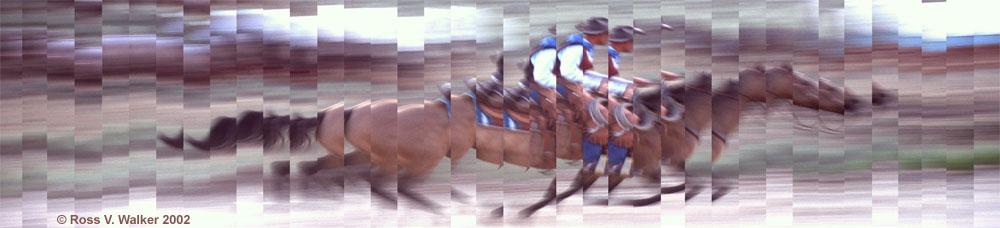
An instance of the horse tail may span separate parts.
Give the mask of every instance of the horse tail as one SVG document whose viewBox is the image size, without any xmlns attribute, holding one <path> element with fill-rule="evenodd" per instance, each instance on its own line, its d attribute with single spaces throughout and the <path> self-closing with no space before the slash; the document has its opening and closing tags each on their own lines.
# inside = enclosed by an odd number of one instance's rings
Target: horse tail
<svg viewBox="0 0 1000 228">
<path fill-rule="evenodd" d="M 318 112 L 316 117 L 310 118 L 297 118 L 290 121 L 288 132 L 290 145 L 290 148 L 297 148 L 315 139 L 315 130 L 316 132 L 318 126 L 322 124 L 322 121 L 325 115 L 324 111 Z M 311 137 L 309 132 L 314 132 L 314 133 Z"/>
<path fill-rule="evenodd" d="M 320 111 L 315 118 L 298 118 L 292 119 L 287 115 L 265 117 L 262 111 L 245 111 L 237 118 L 223 116 L 215 119 L 206 138 L 198 139 L 187 137 L 186 141 L 193 146 L 201 150 L 226 149 L 234 147 L 237 142 L 263 142 L 264 148 L 269 148 L 283 140 L 282 132 L 288 127 L 290 146 L 294 149 L 308 141 L 309 131 L 316 128 L 321 121 L 324 114 Z M 170 137 L 161 134 L 157 137 L 170 147 L 181 149 L 185 140 L 182 133 L 174 137 Z"/>
</svg>

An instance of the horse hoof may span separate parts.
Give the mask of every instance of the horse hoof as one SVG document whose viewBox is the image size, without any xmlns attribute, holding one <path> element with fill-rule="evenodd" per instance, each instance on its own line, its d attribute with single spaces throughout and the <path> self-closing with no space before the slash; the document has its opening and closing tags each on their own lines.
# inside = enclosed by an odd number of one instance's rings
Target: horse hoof
<svg viewBox="0 0 1000 228">
<path fill-rule="evenodd" d="M 702 192 L 702 187 L 696 186 L 686 192 L 685 197 L 685 201 L 689 201 L 690 200 Z"/>
<path fill-rule="evenodd" d="M 532 210 L 529 208 L 525 208 L 527 209 L 524 209 L 518 213 L 521 218 L 528 218 L 532 216 L 536 211 L 537 210 Z"/>
<path fill-rule="evenodd" d="M 665 187 L 661 188 L 661 194 L 670 194 L 680 192 L 685 190 L 685 184 L 680 184 L 680 185 L 669 187 Z"/>
<path fill-rule="evenodd" d="M 279 176 L 287 176 L 290 172 L 290 162 L 288 161 L 277 161 L 271 163 L 272 172 L 278 175 Z"/>
<path fill-rule="evenodd" d="M 730 187 L 720 187 L 719 189 L 712 193 L 712 200 L 713 202 L 723 197 L 729 193 L 731 189 Z"/>
<path fill-rule="evenodd" d="M 600 199 L 598 200 L 594 200 L 587 203 L 587 205 L 594 206 L 609 206 L 609 199 Z"/>
<path fill-rule="evenodd" d="M 461 193 L 452 192 L 451 196 L 452 200 L 456 201 L 463 204 L 470 204 L 469 197 Z"/>
<path fill-rule="evenodd" d="M 316 169 L 317 163 L 314 161 L 302 161 L 304 162 L 300 162 L 298 166 L 300 173 L 305 174 L 303 175 L 311 176 L 317 173 L 319 169 Z"/>
<path fill-rule="evenodd" d="M 497 208 L 493 210 L 492 209 L 491 215 L 494 217 L 503 217 L 504 211 L 502 206 Z"/>
</svg>

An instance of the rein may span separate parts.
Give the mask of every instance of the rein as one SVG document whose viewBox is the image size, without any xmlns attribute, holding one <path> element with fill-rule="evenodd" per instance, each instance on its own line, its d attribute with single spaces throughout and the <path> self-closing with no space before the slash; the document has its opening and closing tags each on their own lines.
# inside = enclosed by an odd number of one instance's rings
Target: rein
<svg viewBox="0 0 1000 228">
<path fill-rule="evenodd" d="M 587 107 L 588 114 L 590 115 L 591 119 L 597 126 L 587 129 L 587 133 L 594 133 L 601 129 L 602 127 L 606 127 L 608 124 L 608 120 L 604 118 L 598 107 L 602 101 L 597 98 L 593 98 L 589 103 Z"/>
<path fill-rule="evenodd" d="M 690 86 L 685 86 L 686 89 L 690 89 L 706 94 L 713 95 L 719 95 L 739 101 L 741 99 L 737 95 L 733 95 L 724 93 L 710 91 L 696 87 Z M 687 133 L 694 137 L 696 141 L 700 141 L 700 131 L 696 129 L 689 124 L 685 124 L 685 129 Z M 723 143 L 727 143 L 728 141 L 727 137 L 723 133 L 713 129 L 712 131 L 712 135 L 720 139 Z M 750 97 L 746 95 L 739 91 L 739 96 L 745 97 L 749 100 Z"/>
</svg>

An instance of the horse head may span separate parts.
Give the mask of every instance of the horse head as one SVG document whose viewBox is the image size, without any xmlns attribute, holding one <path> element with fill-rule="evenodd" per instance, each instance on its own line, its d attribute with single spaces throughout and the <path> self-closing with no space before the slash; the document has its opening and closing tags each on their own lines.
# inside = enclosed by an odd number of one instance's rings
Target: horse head
<svg viewBox="0 0 1000 228">
<path fill-rule="evenodd" d="M 895 97 L 890 90 L 883 88 L 877 84 L 873 82 L 872 87 L 872 104 L 876 106 L 880 106 L 887 105 L 893 101 Z"/>
<path fill-rule="evenodd" d="M 766 92 L 775 98 L 787 99 L 791 100 L 793 105 L 816 110 L 821 110 L 840 114 L 844 114 L 845 111 L 855 111 L 860 100 L 853 94 L 845 95 L 844 89 L 827 81 L 821 80 L 818 83 L 805 77 L 801 72 L 794 71 L 789 65 L 784 65 L 786 66 L 768 69 L 765 73 L 766 79 Z"/>
</svg>

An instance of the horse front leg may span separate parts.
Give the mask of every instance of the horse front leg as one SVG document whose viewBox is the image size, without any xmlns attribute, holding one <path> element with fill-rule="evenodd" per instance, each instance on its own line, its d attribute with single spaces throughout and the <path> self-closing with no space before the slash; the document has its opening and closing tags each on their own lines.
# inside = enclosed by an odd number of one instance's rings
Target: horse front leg
<svg viewBox="0 0 1000 228">
<path fill-rule="evenodd" d="M 716 184 L 716 180 L 722 179 L 723 180 L 728 178 L 717 176 L 713 173 L 712 177 L 713 183 L 712 201 L 718 200 L 728 194 L 733 187 L 728 183 Z M 717 137 L 716 138 L 713 134 L 712 147 L 713 145 L 712 160 L 713 165 L 717 159 L 720 158 L 726 146 L 726 142 Z"/>
<path fill-rule="evenodd" d="M 401 177 L 399 180 L 397 189 L 398 193 L 402 195 L 415 201 L 425 209 L 435 214 L 442 214 L 440 210 L 444 207 L 431 200 L 423 195 L 416 192 L 412 189 L 415 184 L 419 183 L 419 180 L 412 177 Z"/>
<path fill-rule="evenodd" d="M 358 177 L 359 176 L 370 184 L 370 191 L 378 197 L 390 202 L 392 204 L 392 208 L 397 208 L 398 204 L 397 198 L 382 188 L 385 178 L 373 177 L 373 174 L 369 173 L 359 173 Z"/>
<path fill-rule="evenodd" d="M 555 198 L 556 192 L 556 179 L 554 176 L 549 187 L 546 191 L 542 199 L 534 204 L 526 208 L 521 210 L 519 214 L 523 217 L 529 217 L 538 210 L 544 207 L 550 203 Z"/>
<path fill-rule="evenodd" d="M 558 194 L 556 199 L 556 203 L 558 203 L 579 191 L 582 189 L 584 192 L 598 180 L 600 176 L 593 172 L 586 171 L 587 167 L 585 167 L 579 171 L 570 188 L 562 193 Z"/>
</svg>

